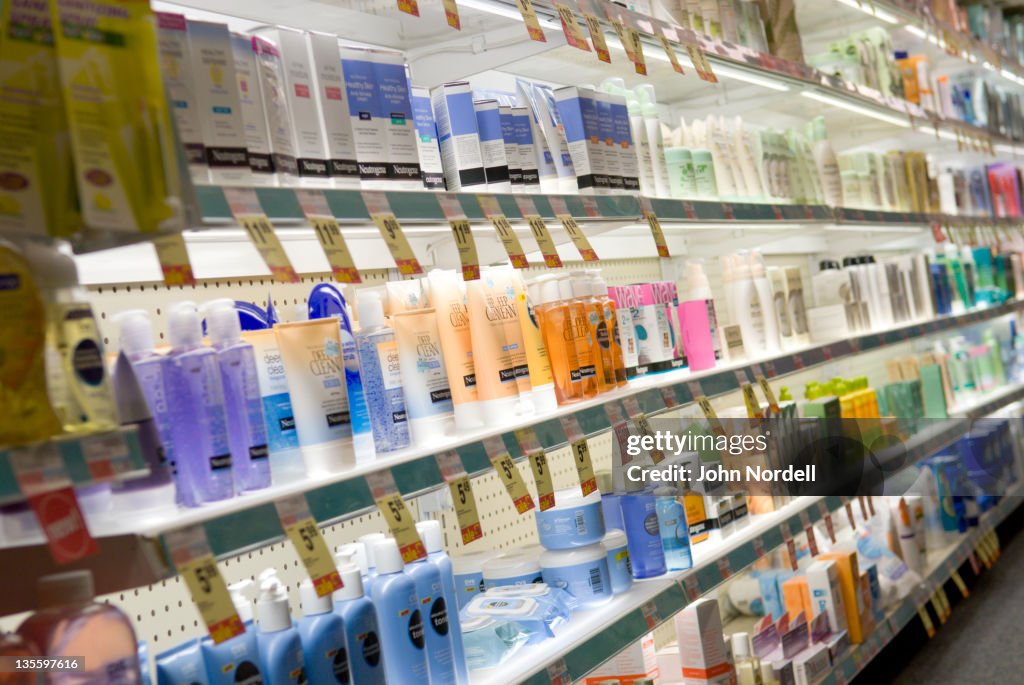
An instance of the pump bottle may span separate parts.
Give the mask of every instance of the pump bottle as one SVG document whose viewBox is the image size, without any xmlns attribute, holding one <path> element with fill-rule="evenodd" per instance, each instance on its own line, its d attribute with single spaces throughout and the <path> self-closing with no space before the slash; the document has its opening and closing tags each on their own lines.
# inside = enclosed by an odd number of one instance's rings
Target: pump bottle
<svg viewBox="0 0 1024 685">
<path fill-rule="evenodd" d="M 264 685 L 304 685 L 307 681 L 302 643 L 298 630 L 293 624 L 286 590 L 275 576 L 271 575 L 262 582 L 260 595 L 257 601 L 257 616 L 259 624 L 257 639 L 260 664 Z"/>
<path fill-rule="evenodd" d="M 370 595 L 376 609 L 382 636 L 382 644 L 388 685 L 422 685 L 428 681 L 428 666 L 425 646 L 424 621 L 419 605 L 415 581 L 403 570 L 403 561 L 395 540 L 388 538 L 371 544 L 373 561 L 376 565 L 377 575 L 370 589 Z"/>
<path fill-rule="evenodd" d="M 345 645 L 351 676 L 351 682 L 361 685 L 386 685 L 385 665 L 382 659 L 381 636 L 373 603 L 363 593 L 363 585 L 360 568 L 354 565 L 339 566 L 343 587 L 334 593 L 335 606 L 334 611 L 342 620 L 344 625 Z"/>
<path fill-rule="evenodd" d="M 351 672 L 348 655 L 345 646 L 345 626 L 342 617 L 333 612 L 332 597 L 331 592 L 319 597 L 310 579 L 305 579 L 299 586 L 303 615 L 297 626 L 301 641 L 304 661 L 310 685 L 351 682 Z"/>
</svg>

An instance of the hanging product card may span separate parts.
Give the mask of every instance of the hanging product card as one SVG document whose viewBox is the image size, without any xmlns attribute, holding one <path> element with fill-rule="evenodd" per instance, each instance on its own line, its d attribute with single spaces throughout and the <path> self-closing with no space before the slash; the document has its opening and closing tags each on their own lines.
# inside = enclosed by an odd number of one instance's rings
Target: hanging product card
<svg viewBox="0 0 1024 685">
<path fill-rule="evenodd" d="M 615 436 L 619 451 L 619 458 L 621 465 L 625 466 L 633 460 L 629 450 L 630 432 L 626 419 L 618 403 L 613 402 L 605 403 L 605 411 Z"/>
<path fill-rule="evenodd" d="M 556 2 L 554 5 L 560 18 L 564 35 L 567 43 L 576 48 L 585 51 L 590 51 L 590 47 L 575 16 L 573 9 L 564 4 Z"/>
<path fill-rule="evenodd" d="M 836 539 L 833 520 L 830 512 L 825 501 L 821 499 L 818 503 L 819 514 L 820 514 L 825 523 L 827 533 L 832 544 L 836 544 Z"/>
<path fill-rule="evenodd" d="M 38 445 L 11 449 L 8 454 L 9 461 L 21 493 L 27 497 L 47 491 L 71 486 L 72 482 L 67 471 L 60 451 L 56 443 L 49 442 Z"/>
<path fill-rule="evenodd" d="M 235 220 L 245 231 L 265 262 L 275 281 L 287 283 L 297 283 L 302 281 L 294 269 L 270 221 L 262 210 L 257 195 L 252 188 L 224 187 L 223 192 Z"/>
<path fill-rule="evenodd" d="M 420 15 L 417 0 L 397 0 L 397 4 L 399 11 L 414 16 L 419 17 Z"/>
<path fill-rule="evenodd" d="M 929 638 L 934 638 L 936 631 L 932 620 L 927 610 L 926 605 L 922 605 L 917 611 L 919 617 Z"/>
<path fill-rule="evenodd" d="M 664 26 L 657 34 L 660 41 L 672 66 L 673 70 L 682 75 L 685 73 L 683 68 L 678 59 L 675 49 L 672 44 L 672 41 L 679 41 L 672 27 Z M 665 36 L 667 32 L 671 32 L 671 41 L 669 36 Z"/>
<path fill-rule="evenodd" d="M 156 237 L 152 241 L 162 270 L 165 286 L 179 286 L 192 285 L 196 283 L 190 262 L 183 234 L 179 233 L 173 233 Z"/>
<path fill-rule="evenodd" d="M 534 478 L 539 500 L 539 507 L 542 512 L 555 506 L 554 489 L 552 476 L 546 455 L 532 427 L 526 427 L 515 431 L 517 441 L 523 454 L 527 456 Z"/>
<path fill-rule="evenodd" d="M 457 30 L 461 30 L 461 21 L 456 0 L 442 0 L 443 5 L 445 12 L 446 20 L 449 26 Z"/>
<path fill-rule="evenodd" d="M 723 426 L 708 398 L 704 395 L 694 396 L 694 400 L 708 421 L 713 432 L 717 435 L 725 435 L 725 431 Z"/>
<path fill-rule="evenodd" d="M 805 532 L 809 549 L 812 557 L 818 556 L 818 548 L 816 540 L 816 534 L 807 512 L 803 511 L 799 513 L 801 524 Z"/>
<path fill-rule="evenodd" d="M 541 28 L 538 17 L 534 8 L 531 0 L 515 0 L 524 21 L 531 39 L 538 42 L 546 42 L 546 38 Z"/>
<path fill-rule="evenodd" d="M 798 570 L 798 563 L 796 545 L 794 540 L 788 523 L 785 523 L 780 526 L 780 529 L 790 563 L 791 570 L 795 572 Z"/>
<path fill-rule="evenodd" d="M 653 599 L 641 605 L 641 610 L 645 620 L 648 630 L 652 630 L 661 623 L 661 619 L 656 602 Z"/>
<path fill-rule="evenodd" d="M 583 231 L 569 211 L 565 199 L 558 196 L 550 196 L 549 202 L 567 234 L 579 252 L 584 261 L 598 261 L 598 256 Z"/>
<path fill-rule="evenodd" d="M 377 191 L 362 191 L 362 198 L 372 219 L 377 226 L 395 262 L 401 275 L 416 275 L 424 273 L 396 217 L 391 211 L 389 202 L 385 193 Z"/>
<path fill-rule="evenodd" d="M 471 481 L 458 454 L 455 450 L 447 450 L 436 455 L 436 459 L 444 480 L 448 483 L 460 530 L 461 538 L 464 545 L 479 539 L 483 537 L 476 501 L 472 490 Z"/>
<path fill-rule="evenodd" d="M 295 193 L 306 219 L 313 228 L 336 281 L 343 283 L 360 283 L 361 279 L 350 251 L 340 231 L 339 224 L 331 212 L 322 190 L 304 190 L 296 189 Z"/>
<path fill-rule="evenodd" d="M 756 380 L 760 387 L 769 405 L 770 410 L 774 414 L 779 414 L 779 406 L 773 390 L 764 375 L 757 375 Z"/>
<path fill-rule="evenodd" d="M 342 587 L 342 582 L 327 545 L 324 540 L 320 530 L 311 514 L 304 494 L 299 493 L 274 502 L 283 529 L 291 541 L 319 597 L 330 594 Z"/>
<path fill-rule="evenodd" d="M 685 46 L 695 70 L 701 80 L 717 84 L 718 80 L 713 71 L 711 65 L 702 47 L 696 43 L 687 42 Z"/>
<path fill-rule="evenodd" d="M 396 485 L 390 468 L 365 475 L 373 497 L 383 515 L 394 538 L 398 545 L 403 562 L 409 563 L 426 557 L 426 551 L 422 541 L 415 527 L 415 521 Z"/>
<path fill-rule="evenodd" d="M 546 668 L 546 672 L 550 685 L 570 685 L 573 681 L 571 675 L 565 662 L 564 658 L 560 658 Z"/>
<path fill-rule="evenodd" d="M 478 200 L 484 214 L 491 222 L 514 268 L 528 268 L 529 264 L 519 240 L 494 196 L 479 195 Z"/>
<path fill-rule="evenodd" d="M 741 387 L 743 397 L 749 419 L 764 419 L 764 414 L 754 391 L 753 385 L 749 383 L 744 383 Z"/>
<path fill-rule="evenodd" d="M 588 29 L 595 52 L 599 60 L 606 63 L 611 63 L 610 53 L 600 20 L 595 15 L 584 12 L 584 19 L 587 25 Z"/>
<path fill-rule="evenodd" d="M 967 599 L 970 595 L 969 589 L 967 588 L 966 584 L 959 573 L 955 568 L 951 573 L 951 578 L 959 590 L 963 598 Z"/>
<path fill-rule="evenodd" d="M 472 234 L 471 226 L 457 197 L 449 194 L 442 193 L 437 195 L 438 202 L 450 225 L 462 268 L 462 273 L 464 281 L 479 280 L 480 276 L 480 265 L 475 240 Z"/>
<path fill-rule="evenodd" d="M 642 75 L 647 75 L 648 71 L 645 58 L 643 51 L 643 45 L 639 31 L 631 27 L 626 27 L 626 34 L 633 53 L 634 58 L 635 72 Z"/>
<path fill-rule="evenodd" d="M 218 644 L 244 633 L 245 629 L 232 601 L 223 578 L 212 554 L 202 525 L 195 525 L 168 532 L 163 537 L 175 568 L 185 581 L 193 600 L 214 643 Z"/>
<path fill-rule="evenodd" d="M 627 55 L 627 57 L 632 63 L 636 64 L 636 58 L 627 29 L 621 22 L 613 18 L 611 21 L 622 46 Z"/>
<path fill-rule="evenodd" d="M 848 497 L 843 496 L 841 499 L 845 509 L 851 529 L 856 530 L 856 524 L 855 517 L 853 512 L 852 505 Z"/>
<path fill-rule="evenodd" d="M 498 473 L 518 513 L 522 514 L 534 508 L 535 504 L 520 473 L 500 436 L 495 436 L 484 440 L 485 449 L 492 465 Z"/>
<path fill-rule="evenodd" d="M 671 257 L 668 247 L 662 228 L 658 219 L 653 211 L 645 211 L 644 216 L 649 225 L 656 244 L 658 256 L 663 258 L 667 258 Z"/>
<path fill-rule="evenodd" d="M 561 268 L 563 264 L 559 256 L 553 239 L 544 221 L 537 211 L 533 199 L 526 197 L 515 197 L 521 213 L 527 222 L 544 258 L 545 264 L 548 268 Z"/>
<path fill-rule="evenodd" d="M 592 460 L 586 438 L 575 415 L 560 417 L 561 425 L 569 441 L 572 454 L 580 482 L 582 494 L 586 496 L 597 490 L 597 482 Z"/>
</svg>

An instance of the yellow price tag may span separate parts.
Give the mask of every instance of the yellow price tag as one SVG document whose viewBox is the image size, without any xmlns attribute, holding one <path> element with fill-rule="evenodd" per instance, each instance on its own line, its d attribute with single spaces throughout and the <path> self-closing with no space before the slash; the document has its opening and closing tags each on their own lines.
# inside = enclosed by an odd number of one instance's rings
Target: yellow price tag
<svg viewBox="0 0 1024 685">
<path fill-rule="evenodd" d="M 461 30 L 461 21 L 456 0 L 442 0 L 445 12 L 446 20 L 449 26 L 457 30 Z"/>
<path fill-rule="evenodd" d="M 711 65 L 707 58 L 706 54 L 700 45 L 693 43 L 686 43 L 686 49 L 688 54 L 700 79 L 708 82 L 717 83 L 718 80 L 714 73 Z"/>
<path fill-rule="evenodd" d="M 398 11 L 418 17 L 420 16 L 417 0 L 397 0 Z"/>
<path fill-rule="evenodd" d="M 466 219 L 457 219 L 450 221 L 453 238 L 458 251 L 464 281 L 478 280 L 480 276 L 480 265 L 475 240 L 472 234 L 470 222 Z"/>
<path fill-rule="evenodd" d="M 534 508 L 535 505 L 528 491 L 522 476 L 511 457 L 507 452 L 492 461 L 493 465 L 504 485 L 518 513 L 522 514 Z"/>
<path fill-rule="evenodd" d="M 939 620 L 940 625 L 945 625 L 947 616 L 941 600 L 936 592 L 930 599 L 930 602 L 935 613 Z"/>
<path fill-rule="evenodd" d="M 625 26 L 620 22 L 616 20 L 612 20 L 613 26 L 625 52 L 626 52 L 628 59 L 635 64 L 636 60 L 635 54 L 630 37 Z"/>
<path fill-rule="evenodd" d="M 604 34 L 602 25 L 600 21 L 595 15 L 588 13 L 584 13 L 584 19 L 587 25 L 593 46 L 599 60 L 606 63 L 611 63 L 610 52 Z"/>
<path fill-rule="evenodd" d="M 507 218 L 504 214 L 496 214 L 489 217 L 492 223 L 498 236 L 501 241 L 513 267 L 522 269 L 530 267 L 526 257 L 521 244 L 518 238 L 515 234 Z"/>
<path fill-rule="evenodd" d="M 540 249 L 546 265 L 549 268 L 561 268 L 563 264 L 559 256 L 553 239 L 542 217 L 536 214 L 532 214 L 525 217 L 530 227 L 532 233 Z"/>
<path fill-rule="evenodd" d="M 741 388 L 749 419 L 763 419 L 764 415 L 762 411 L 758 400 L 754 391 L 753 385 L 749 383 L 744 383 Z"/>
<path fill-rule="evenodd" d="M 642 41 L 639 31 L 631 27 L 627 27 L 626 29 L 629 42 L 633 52 L 635 69 L 636 73 L 647 76 L 648 72 L 644 54 Z"/>
<path fill-rule="evenodd" d="M 927 610 L 926 606 L 922 605 L 917 611 L 919 617 L 924 627 L 929 638 L 933 638 L 935 636 L 936 632 L 934 624 Z"/>
<path fill-rule="evenodd" d="M 287 283 L 297 283 L 301 281 L 291 264 L 289 259 L 266 214 L 245 214 L 235 216 L 236 220 L 244 229 L 265 262 L 275 281 Z"/>
<path fill-rule="evenodd" d="M 597 490 L 597 486 L 596 477 L 588 444 L 586 438 L 580 438 L 572 442 L 571 447 L 577 472 L 579 477 L 582 493 L 585 497 Z"/>
<path fill-rule="evenodd" d="M 550 471 L 546 454 L 542 451 L 537 451 L 528 455 L 528 459 L 533 473 L 538 494 L 540 511 L 545 511 L 555 506 L 554 488 L 552 476 Z"/>
<path fill-rule="evenodd" d="M 667 37 L 659 33 L 659 38 L 668 57 L 672 66 L 673 70 L 680 74 L 685 74 L 684 70 L 677 57 L 675 50 Z"/>
<path fill-rule="evenodd" d="M 756 380 L 760 387 L 769 405 L 770 410 L 774 413 L 779 413 L 779 406 L 777 400 L 771 387 L 765 376 L 761 375 L 757 375 Z"/>
<path fill-rule="evenodd" d="M 327 546 L 319 529 L 309 511 L 305 497 L 302 493 L 274 502 L 284 531 L 291 541 L 313 584 L 318 596 L 327 595 L 342 587 L 342 582 Z"/>
<path fill-rule="evenodd" d="M 339 224 L 333 216 L 311 216 L 307 218 L 312 226 L 330 266 L 332 274 L 336 281 L 343 283 L 361 283 L 361 278 L 346 242 L 341 234 Z"/>
<path fill-rule="evenodd" d="M 399 270 L 402 275 L 415 275 L 424 273 L 397 219 L 393 213 L 373 213 L 371 217 L 377 226 Z"/>
<path fill-rule="evenodd" d="M 448 482 L 461 534 L 463 545 L 468 544 L 483 537 L 477 506 L 468 474 Z"/>
<path fill-rule="evenodd" d="M 376 502 L 398 546 L 403 562 L 409 563 L 426 557 L 425 547 L 415 527 L 415 521 L 400 493 L 396 492 L 377 498 Z"/>
<path fill-rule="evenodd" d="M 598 257 L 585 234 L 572 215 L 566 214 L 559 214 L 557 217 L 568 235 L 576 247 L 584 261 L 598 261 Z"/>
<path fill-rule="evenodd" d="M 195 285 L 195 280 L 183 235 L 180 232 L 156 237 L 153 242 L 164 278 L 165 285 L 173 286 Z"/>
<path fill-rule="evenodd" d="M 209 553 L 178 567 L 179 574 L 183 577 L 195 604 L 215 644 L 220 643 L 244 633 L 245 629 L 231 599 L 225 582 L 220 572 L 213 555 Z"/>
<path fill-rule="evenodd" d="M 538 17 L 534 8 L 531 0 L 517 0 L 517 5 L 527 28 L 530 39 L 539 42 L 546 42 L 546 38 L 541 28 Z"/>
<path fill-rule="evenodd" d="M 649 225 L 656 244 L 659 257 L 667 258 L 671 257 L 668 247 L 662 228 L 658 219 L 653 211 L 648 211 L 643 214 Z"/>
<path fill-rule="evenodd" d="M 554 5 L 561 21 L 563 32 L 568 44 L 578 49 L 589 52 L 590 48 L 572 9 L 568 6 L 564 4 L 556 2 Z"/>
</svg>

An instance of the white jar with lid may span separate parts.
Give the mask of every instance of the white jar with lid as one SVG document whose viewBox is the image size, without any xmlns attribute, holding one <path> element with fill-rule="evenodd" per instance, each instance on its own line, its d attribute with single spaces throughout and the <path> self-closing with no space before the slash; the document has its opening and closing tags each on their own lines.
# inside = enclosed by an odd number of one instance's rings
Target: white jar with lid
<svg viewBox="0 0 1024 685">
<path fill-rule="evenodd" d="M 568 550 L 547 550 L 540 557 L 543 581 L 553 587 L 558 587 L 566 590 L 576 597 L 582 608 L 590 608 L 598 606 L 611 599 L 613 591 L 607 561 L 607 551 L 601 543 Z"/>
</svg>

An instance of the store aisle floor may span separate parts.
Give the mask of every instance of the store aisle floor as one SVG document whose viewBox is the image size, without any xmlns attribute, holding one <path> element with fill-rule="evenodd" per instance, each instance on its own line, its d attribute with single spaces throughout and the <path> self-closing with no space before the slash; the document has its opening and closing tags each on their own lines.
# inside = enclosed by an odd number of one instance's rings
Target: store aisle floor
<svg viewBox="0 0 1024 685">
<path fill-rule="evenodd" d="M 892 685 L 1006 685 L 1024 682 L 1024 633 L 1021 629 L 1021 618 L 1024 612 L 1024 535 L 1019 531 L 1008 540 L 1004 540 L 1003 555 L 991 570 L 985 571 L 973 586 L 970 598 L 956 603 L 949 621 L 939 628 L 935 638 L 926 642 L 913 653 L 903 655 L 911 657 L 891 681 Z M 881 685 L 881 680 L 859 679 L 853 681 L 862 685 Z M 946 592 L 957 592 L 949 585 Z M 891 659 L 900 655 L 886 655 Z"/>
</svg>

